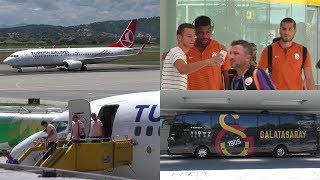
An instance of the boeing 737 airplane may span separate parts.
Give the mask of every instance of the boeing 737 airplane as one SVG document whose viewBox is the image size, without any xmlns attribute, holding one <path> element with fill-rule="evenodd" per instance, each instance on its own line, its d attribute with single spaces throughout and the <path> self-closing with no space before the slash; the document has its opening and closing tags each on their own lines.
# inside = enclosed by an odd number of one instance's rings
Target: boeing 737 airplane
<svg viewBox="0 0 320 180">
<path fill-rule="evenodd" d="M 74 114 L 78 115 L 85 126 L 85 133 L 87 137 L 90 135 L 90 116 L 91 112 L 95 112 L 103 123 L 105 138 L 120 138 L 126 136 L 132 141 L 132 162 L 129 166 L 125 166 L 100 170 L 96 173 L 100 173 L 137 179 L 159 179 L 160 177 L 160 112 L 160 91 L 157 92 L 146 92 L 121 95 L 110 97 L 93 101 L 89 103 L 84 100 L 70 100 L 68 106 L 69 110 L 64 112 L 52 121 L 56 127 L 65 127 L 57 129 L 59 138 L 67 137 L 71 130 L 71 118 Z M 88 160 L 84 157 L 76 154 L 75 158 L 82 157 L 76 162 L 84 162 L 84 164 L 80 164 L 73 168 L 66 168 L 70 170 L 78 170 L 82 167 L 87 166 L 84 171 L 91 171 L 87 168 L 97 168 L 102 163 L 107 163 L 115 157 L 104 154 L 111 149 L 117 149 L 117 147 L 107 148 L 105 143 L 93 143 L 94 149 L 86 149 Z M 42 150 L 40 153 L 32 152 L 25 158 L 21 158 L 30 146 L 34 145 L 34 141 L 47 136 L 45 132 L 41 131 L 20 142 L 11 152 L 12 156 L 21 160 L 19 164 L 33 166 L 43 157 Z M 49 159 L 53 168 L 58 168 L 57 165 L 61 164 L 62 158 L 57 155 L 56 159 L 53 155 L 53 159 Z M 64 165 L 69 166 L 74 158 L 71 154 L 66 157 L 67 161 Z M 89 162 L 95 155 L 99 157 L 96 163 Z M 88 143 L 79 144 L 78 148 L 84 148 Z M 73 150 L 69 148 L 65 153 L 69 153 Z M 75 152 L 79 153 L 83 151 L 79 149 Z M 99 147 L 102 152 L 102 155 L 99 154 Z M 120 148 L 121 151 L 127 148 Z M 125 155 L 120 156 L 125 158 Z M 49 167 L 43 166 L 40 167 Z"/>
<path fill-rule="evenodd" d="M 136 29 L 137 19 L 133 19 L 123 33 L 118 42 L 113 44 L 108 47 L 101 47 L 79 48 L 61 48 L 39 49 L 32 49 L 19 51 L 12 54 L 3 61 L 6 64 L 18 69 L 18 72 L 22 72 L 22 67 L 37 67 L 42 66 L 46 68 L 54 68 L 60 66 L 64 66 L 68 70 L 87 70 L 86 64 L 96 64 L 110 61 L 121 57 L 135 55 L 140 54 L 144 47 L 143 45 L 141 49 L 138 53 L 134 53 L 134 49 L 132 48 L 134 40 L 134 36 Z"/>
</svg>

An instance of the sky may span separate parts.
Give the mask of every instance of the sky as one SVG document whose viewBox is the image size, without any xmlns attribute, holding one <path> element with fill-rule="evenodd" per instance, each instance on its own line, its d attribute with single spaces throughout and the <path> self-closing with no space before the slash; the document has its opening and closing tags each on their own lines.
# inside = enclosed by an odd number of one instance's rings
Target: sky
<svg viewBox="0 0 320 180">
<path fill-rule="evenodd" d="M 0 0 L 0 26 L 6 25 L 29 24 L 42 24 L 55 25 L 68 26 L 112 20 L 128 20 L 134 18 L 138 18 L 160 16 L 160 0 Z"/>
</svg>

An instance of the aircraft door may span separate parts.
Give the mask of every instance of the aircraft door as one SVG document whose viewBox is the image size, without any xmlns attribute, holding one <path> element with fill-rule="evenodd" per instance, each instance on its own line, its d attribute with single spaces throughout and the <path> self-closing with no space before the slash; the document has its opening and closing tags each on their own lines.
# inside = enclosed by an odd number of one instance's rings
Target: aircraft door
<svg viewBox="0 0 320 180">
<path fill-rule="evenodd" d="M 117 111 L 119 107 L 119 105 L 106 105 L 101 108 L 98 115 L 98 118 L 102 121 L 103 125 L 105 138 L 111 138 L 113 125 L 114 123 L 114 119 L 116 115 Z"/>
<path fill-rule="evenodd" d="M 71 100 L 68 102 L 69 116 L 69 124 L 70 124 L 69 128 L 69 132 L 71 132 L 72 117 L 74 114 L 79 116 L 80 120 L 81 121 L 82 121 L 85 127 L 85 133 L 86 137 L 88 137 L 90 132 L 91 120 L 91 114 L 90 105 L 88 101 L 83 99 L 77 99 L 75 100 Z"/>
</svg>

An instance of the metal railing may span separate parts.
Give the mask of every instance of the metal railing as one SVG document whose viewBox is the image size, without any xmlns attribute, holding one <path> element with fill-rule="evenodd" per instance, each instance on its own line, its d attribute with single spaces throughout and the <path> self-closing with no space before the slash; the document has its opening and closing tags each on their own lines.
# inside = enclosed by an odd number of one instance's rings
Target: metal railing
<svg viewBox="0 0 320 180">
<path fill-rule="evenodd" d="M 39 107 L 35 107 L 29 106 L 31 107 L 17 106 L 0 106 L 0 112 L 5 113 L 18 113 L 22 114 L 39 113 L 47 114 L 54 113 L 61 113 L 65 110 L 61 108 L 57 108 Z"/>
</svg>

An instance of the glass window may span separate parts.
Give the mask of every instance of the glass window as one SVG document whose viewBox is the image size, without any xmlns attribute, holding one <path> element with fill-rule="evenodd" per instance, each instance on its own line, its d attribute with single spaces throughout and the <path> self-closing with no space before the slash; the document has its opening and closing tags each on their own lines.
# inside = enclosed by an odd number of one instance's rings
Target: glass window
<svg viewBox="0 0 320 180">
<path fill-rule="evenodd" d="M 267 114 L 263 114 L 258 116 L 258 126 L 260 129 L 261 130 L 274 130 L 278 127 L 279 123 L 279 119 L 278 115 L 271 115 Z"/>
<path fill-rule="evenodd" d="M 235 120 L 233 116 L 232 117 L 232 113 L 226 113 L 227 115 L 224 119 L 224 121 L 227 125 L 231 125 L 235 124 Z"/>
<path fill-rule="evenodd" d="M 153 132 L 153 127 L 151 126 L 147 126 L 146 133 L 147 136 L 151 136 Z"/>
<path fill-rule="evenodd" d="M 298 126 L 297 122 L 296 115 L 286 114 L 281 114 L 279 120 L 280 120 L 280 124 L 279 125 L 278 130 L 296 130 Z"/>
<path fill-rule="evenodd" d="M 302 115 L 297 115 L 297 123 L 302 131 L 302 129 L 310 128 L 314 127 L 315 122 L 316 124 L 317 119 L 315 114 L 300 114 Z"/>
<path fill-rule="evenodd" d="M 253 114 L 239 114 L 239 119 L 234 120 L 241 126 L 245 128 L 256 128 L 257 126 L 257 115 Z"/>
<path fill-rule="evenodd" d="M 220 124 L 219 121 L 220 113 L 213 113 L 211 117 L 212 119 L 212 126 L 211 128 L 214 132 L 218 132 L 222 129 Z"/>
<path fill-rule="evenodd" d="M 136 126 L 135 129 L 135 136 L 140 136 L 141 134 L 141 126 Z"/>
<path fill-rule="evenodd" d="M 53 124 L 55 126 L 57 133 L 61 132 L 67 129 L 68 125 L 68 122 L 66 121 L 57 121 L 50 123 Z"/>
<path fill-rule="evenodd" d="M 229 49 L 230 45 L 233 40 L 242 39 L 255 43 L 258 49 L 257 60 L 259 61 L 260 56 L 263 49 L 272 42 L 273 39 L 280 36 L 279 32 L 279 28 L 281 20 L 286 17 L 291 17 L 296 21 L 297 27 L 297 32 L 295 36 L 294 41 L 303 45 L 307 46 L 311 54 L 313 73 L 316 84 L 319 84 L 320 80 L 319 70 L 314 69 L 314 65 L 320 57 L 320 51 L 318 51 L 320 42 L 320 25 L 319 21 L 320 17 L 319 7 L 302 4 L 278 3 L 252 1 L 236 0 L 229 1 L 225 0 L 177 0 L 176 16 L 176 26 L 169 24 L 170 28 L 177 28 L 179 24 L 187 22 L 189 23 L 193 23 L 196 17 L 203 15 L 209 16 L 214 21 L 214 31 L 212 38 L 218 41 Z"/>
<path fill-rule="evenodd" d="M 192 129 L 193 128 L 206 129 L 210 129 L 210 124 L 211 126 L 210 119 L 210 114 L 206 113 L 202 114 L 193 114 L 187 115 L 184 117 L 184 121 L 186 125 L 190 125 Z"/>
</svg>

